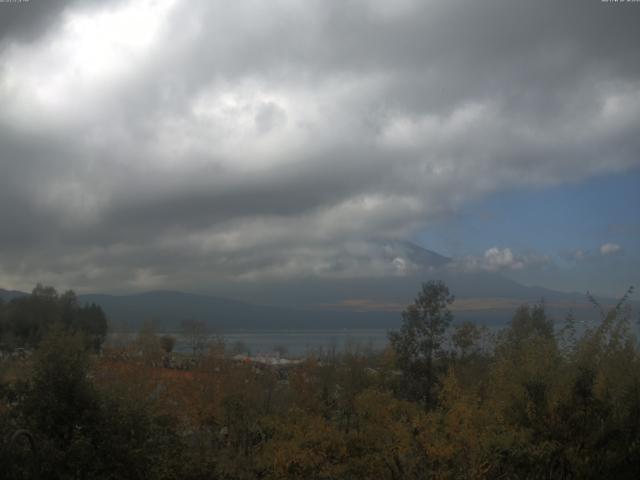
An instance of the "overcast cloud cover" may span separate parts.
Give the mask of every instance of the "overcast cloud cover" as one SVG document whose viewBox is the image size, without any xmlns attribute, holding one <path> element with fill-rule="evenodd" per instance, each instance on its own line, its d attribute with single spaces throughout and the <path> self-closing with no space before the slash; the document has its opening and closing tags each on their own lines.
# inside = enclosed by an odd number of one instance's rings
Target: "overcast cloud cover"
<svg viewBox="0 0 640 480">
<path fill-rule="evenodd" d="M 400 256 L 376 257 L 376 238 L 407 239 L 466 204 L 503 190 L 563 184 L 600 175 L 630 171 L 640 166 L 640 3 L 611 4 L 598 1 L 353 1 L 74 0 L 33 0 L 23 4 L 0 4 L 0 287 L 29 288 L 38 281 L 85 290 L 137 289 L 163 287 L 204 288 L 218 281 L 249 281 L 306 275 L 332 276 L 397 275 L 409 267 Z M 514 252 L 497 240 L 495 249 L 458 263 L 491 270 L 521 269 L 550 262 L 546 256 Z M 600 248 L 601 255 L 614 257 L 626 247 L 611 243 Z"/>
</svg>

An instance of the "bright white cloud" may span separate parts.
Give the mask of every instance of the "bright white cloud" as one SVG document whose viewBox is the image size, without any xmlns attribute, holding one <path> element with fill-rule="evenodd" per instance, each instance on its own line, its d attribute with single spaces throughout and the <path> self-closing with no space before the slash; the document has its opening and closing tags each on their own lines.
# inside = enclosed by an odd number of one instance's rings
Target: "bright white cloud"
<svg viewBox="0 0 640 480">
<path fill-rule="evenodd" d="M 572 258 L 576 260 L 577 261 L 581 261 L 585 259 L 588 255 L 588 253 L 581 249 L 578 249 L 573 252 L 572 253 Z"/>
<path fill-rule="evenodd" d="M 13 113 L 13 120 L 27 122 L 36 117 L 46 117 L 38 120 L 68 121 L 77 115 L 87 118 L 83 108 L 100 108 L 99 96 L 111 94 L 111 90 L 132 75 L 145 63 L 152 48 L 158 45 L 158 34 L 176 0 L 128 0 L 111 5 L 107 3 L 98 8 L 78 11 L 71 10 L 64 13 L 59 29 L 41 39 L 35 46 L 31 44 L 12 44 L 3 55 L 4 73 L 0 78 L 0 96 L 3 100 L 7 113 Z"/>
<path fill-rule="evenodd" d="M 533 253 L 523 254 L 514 254 L 511 248 L 505 248 L 493 247 L 486 250 L 482 256 L 471 256 L 455 259 L 450 266 L 450 268 L 463 271 L 487 271 L 491 272 L 506 271 L 519 271 L 527 268 L 544 266 L 551 263 L 551 259 L 547 256 Z"/>
<path fill-rule="evenodd" d="M 485 251 L 484 255 L 484 259 L 489 270 L 496 270 L 504 268 L 508 268 L 517 270 L 524 268 L 524 264 L 521 260 L 516 260 L 510 248 L 499 249 L 496 246 Z"/>
<path fill-rule="evenodd" d="M 601 255 L 612 255 L 620 252 L 622 249 L 620 245 L 613 243 L 606 243 L 602 245 L 601 245 L 599 249 Z"/>
</svg>

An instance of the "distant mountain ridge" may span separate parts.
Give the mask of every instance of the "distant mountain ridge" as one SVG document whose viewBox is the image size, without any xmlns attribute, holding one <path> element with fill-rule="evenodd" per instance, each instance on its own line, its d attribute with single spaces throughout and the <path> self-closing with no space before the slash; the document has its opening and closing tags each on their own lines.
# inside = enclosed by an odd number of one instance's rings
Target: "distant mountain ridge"
<svg viewBox="0 0 640 480">
<path fill-rule="evenodd" d="M 9 290 L 1 289 L 0 287 L 0 299 L 6 302 L 7 302 L 15 298 L 17 298 L 28 295 L 29 294 L 24 292 L 13 290 Z"/>
<path fill-rule="evenodd" d="M 356 278 L 323 278 L 311 277 L 255 283 L 236 284 L 228 282 L 212 288 L 219 296 L 162 290 L 120 295 L 94 293 L 78 295 L 82 303 L 94 303 L 102 307 L 115 330 L 135 330 L 146 320 L 158 322 L 159 328 L 176 331 L 182 320 L 193 318 L 207 322 L 213 330 L 316 329 L 396 328 L 400 322 L 400 311 L 413 300 L 423 281 L 442 279 L 459 301 L 453 305 L 456 320 L 470 320 L 487 324 L 502 324 L 510 319 L 517 305 L 545 300 L 551 314 L 558 318 L 564 317 L 571 308 L 594 314 L 584 294 L 560 292 L 540 287 L 524 286 L 498 273 L 484 271 L 462 272 L 452 267 L 451 259 L 411 243 L 397 240 L 379 240 L 372 243 L 374 259 L 411 267 L 398 275 Z M 28 294 L 23 292 L 0 289 L 0 298 L 6 301 Z M 613 299 L 602 299 L 602 303 L 613 303 Z"/>
<path fill-rule="evenodd" d="M 110 321 L 112 331 L 136 331 L 144 321 L 153 321 L 161 331 L 179 331 L 181 320 L 194 319 L 205 321 L 213 331 L 254 330 L 317 330 L 397 328 L 400 322 L 400 314 L 403 304 L 397 304 L 397 308 L 367 309 L 354 308 L 353 304 L 332 304 L 311 306 L 307 308 L 251 304 L 246 302 L 206 295 L 166 290 L 120 295 L 98 294 L 84 294 L 78 296 L 80 303 L 94 303 L 102 307 Z M 521 298 L 504 306 L 488 307 L 479 304 L 476 309 L 468 299 L 460 298 L 459 303 L 467 305 L 463 310 L 454 310 L 455 320 L 470 320 L 487 324 L 502 324 L 509 320 L 517 304 L 526 300 Z M 0 290 L 0 297 L 7 301 L 27 294 L 23 292 Z M 573 296 L 565 297 L 558 291 L 553 300 L 563 299 L 567 302 L 573 301 Z M 537 293 L 548 293 L 552 291 L 533 289 Z M 553 301 L 549 301 L 551 306 L 553 311 Z"/>
</svg>

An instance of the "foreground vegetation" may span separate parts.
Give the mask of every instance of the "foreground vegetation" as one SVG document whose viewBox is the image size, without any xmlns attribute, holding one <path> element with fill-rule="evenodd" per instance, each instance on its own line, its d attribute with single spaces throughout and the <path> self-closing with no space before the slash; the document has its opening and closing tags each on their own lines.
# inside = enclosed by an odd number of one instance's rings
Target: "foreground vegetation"
<svg viewBox="0 0 640 480">
<path fill-rule="evenodd" d="M 339 355 L 311 357 L 287 368 L 272 368 L 232 359 L 219 342 L 194 352 L 188 369 L 165 368 L 172 342 L 145 328 L 134 342 L 101 348 L 101 325 L 99 308 L 94 306 L 91 315 L 76 304 L 65 318 L 62 297 L 50 289 L 45 299 L 37 290 L 31 297 L 0 306 L 0 329 L 16 343 L 16 312 L 38 305 L 40 316 L 28 316 L 37 327 L 21 338 L 25 346 L 36 348 L 34 355 L 13 355 L 0 362 L 0 421 L 2 478 L 93 479 L 260 479 L 587 478 L 637 478 L 640 473 L 640 354 L 630 328 L 631 315 L 625 298 L 592 325 L 570 316 L 558 327 L 545 313 L 544 304 L 519 308 L 507 328 L 494 337 L 472 324 L 453 325 L 449 306 L 454 299 L 442 283 L 427 283 L 404 313 L 401 330 L 390 334 L 390 348 L 379 354 L 352 351 Z"/>
</svg>

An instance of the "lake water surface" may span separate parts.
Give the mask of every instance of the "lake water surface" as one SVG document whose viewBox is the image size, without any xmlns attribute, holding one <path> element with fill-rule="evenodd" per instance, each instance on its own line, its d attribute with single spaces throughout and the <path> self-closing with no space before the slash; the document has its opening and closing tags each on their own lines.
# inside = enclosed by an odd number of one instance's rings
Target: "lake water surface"
<svg viewBox="0 0 640 480">
<path fill-rule="evenodd" d="M 341 353 L 358 350 L 381 351 L 388 345 L 388 329 L 342 329 L 340 330 L 279 330 L 237 331 L 221 333 L 218 337 L 223 339 L 227 352 L 255 355 L 264 354 L 272 354 L 278 352 L 289 358 L 301 357 L 311 353 L 328 353 L 332 352 Z M 174 348 L 176 352 L 188 353 L 191 348 L 187 339 L 182 333 L 171 333 L 177 340 Z M 135 339 L 136 334 L 110 334 L 108 341 L 129 340 Z M 492 326 L 488 329 L 495 334 L 500 330 L 501 326 Z M 210 341 L 215 341 L 216 337 L 212 336 Z M 640 330 L 636 330 L 636 334 L 640 334 Z"/>
<path fill-rule="evenodd" d="M 376 351 L 384 350 L 388 342 L 386 329 L 373 329 L 369 330 L 285 331 L 241 332 L 227 333 L 223 335 L 226 347 L 232 350 L 239 350 L 243 344 L 251 355 L 269 353 L 279 350 L 285 352 L 287 356 L 303 356 L 310 353 L 334 351 L 340 353 L 350 350 L 365 349 Z"/>
<path fill-rule="evenodd" d="M 357 349 L 362 350 L 366 349 L 376 351 L 382 351 L 388 343 L 387 335 L 388 329 L 363 329 L 361 330 L 283 330 L 226 332 L 219 335 L 224 341 L 226 350 L 230 352 L 254 355 L 280 352 L 286 357 L 301 357 L 310 353 L 331 352 L 342 353 L 349 350 L 353 351 Z M 185 353 L 189 352 L 191 348 L 187 337 L 180 333 L 171 333 L 177 340 L 173 351 Z M 109 336 L 108 341 L 129 340 L 135 339 L 136 334 L 114 334 Z M 210 340 L 214 342 L 216 337 L 212 336 Z"/>
</svg>

